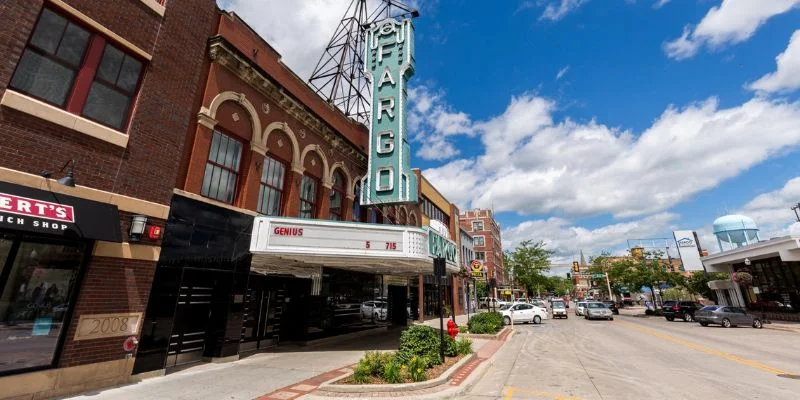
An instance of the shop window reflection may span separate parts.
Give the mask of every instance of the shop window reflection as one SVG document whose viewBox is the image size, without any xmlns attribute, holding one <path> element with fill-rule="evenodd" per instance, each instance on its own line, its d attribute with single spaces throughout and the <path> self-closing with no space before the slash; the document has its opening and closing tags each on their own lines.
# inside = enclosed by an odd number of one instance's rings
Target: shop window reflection
<svg viewBox="0 0 800 400">
<path fill-rule="evenodd" d="M 69 298 L 76 280 L 84 250 L 84 245 L 76 243 L 44 243 L 24 239 L 16 246 L 9 247 L 5 241 L 0 242 L 0 258 L 7 259 L 2 275 L 5 280 L 0 292 L 0 372 L 28 368 L 48 366 L 52 364 L 59 337 L 65 324 L 65 316 L 70 307 Z"/>
</svg>

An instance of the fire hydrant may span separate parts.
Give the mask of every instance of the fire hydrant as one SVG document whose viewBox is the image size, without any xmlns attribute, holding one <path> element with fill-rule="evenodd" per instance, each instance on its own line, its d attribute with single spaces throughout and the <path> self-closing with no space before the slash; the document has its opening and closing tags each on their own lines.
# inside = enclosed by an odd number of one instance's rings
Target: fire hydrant
<svg viewBox="0 0 800 400">
<path fill-rule="evenodd" d="M 452 319 L 449 319 L 447 325 L 447 332 L 454 340 L 459 331 L 458 327 Z"/>
</svg>

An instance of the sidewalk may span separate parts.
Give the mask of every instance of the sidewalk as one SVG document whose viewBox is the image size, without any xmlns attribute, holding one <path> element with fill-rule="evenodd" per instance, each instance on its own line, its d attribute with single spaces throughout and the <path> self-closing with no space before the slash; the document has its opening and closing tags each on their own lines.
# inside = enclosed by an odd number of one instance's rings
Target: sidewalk
<svg viewBox="0 0 800 400">
<path fill-rule="evenodd" d="M 439 330 L 440 322 L 439 317 L 434 317 L 436 318 L 427 319 L 423 322 L 415 321 L 414 324 L 424 324 L 432 327 Z M 467 324 L 467 315 L 466 314 L 462 315 L 458 315 L 455 317 L 455 321 L 458 326 L 462 326 Z M 447 322 L 449 318 L 445 318 L 443 323 L 446 331 L 447 328 Z M 470 316 L 471 317 L 477 314 L 471 313 Z M 482 310 L 478 312 L 483 312 Z"/>
<path fill-rule="evenodd" d="M 253 354 L 237 361 L 223 364 L 204 363 L 167 375 L 113 388 L 92 391 L 70 398 L 84 400 L 136 400 L 140 399 L 159 400 L 216 400 L 220 399 L 235 400 L 250 400 L 285 387 L 294 385 L 328 372 L 353 365 L 368 351 L 379 350 L 396 350 L 400 329 L 393 329 L 384 334 L 366 337 L 356 338 L 340 343 L 310 347 L 290 346 L 281 347 L 273 351 Z"/>
</svg>

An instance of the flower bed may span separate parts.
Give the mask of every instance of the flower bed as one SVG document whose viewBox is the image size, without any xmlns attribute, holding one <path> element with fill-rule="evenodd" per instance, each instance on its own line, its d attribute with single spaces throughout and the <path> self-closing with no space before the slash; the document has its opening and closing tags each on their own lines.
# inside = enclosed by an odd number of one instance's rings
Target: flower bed
<svg viewBox="0 0 800 400">
<path fill-rule="evenodd" d="M 502 314 L 495 312 L 483 312 L 471 317 L 467 325 L 467 331 L 471 334 L 488 334 L 493 335 L 505 327 Z"/>
<path fill-rule="evenodd" d="M 368 352 L 359 362 L 354 369 L 353 374 L 335 383 L 338 384 L 393 384 L 415 382 L 420 382 L 436 378 L 465 356 L 472 353 L 472 342 L 468 339 L 463 338 L 457 341 L 445 335 L 445 361 L 441 360 L 439 355 L 440 347 L 440 336 L 438 331 L 428 326 L 422 325 L 415 325 L 402 332 L 397 352 Z"/>
</svg>

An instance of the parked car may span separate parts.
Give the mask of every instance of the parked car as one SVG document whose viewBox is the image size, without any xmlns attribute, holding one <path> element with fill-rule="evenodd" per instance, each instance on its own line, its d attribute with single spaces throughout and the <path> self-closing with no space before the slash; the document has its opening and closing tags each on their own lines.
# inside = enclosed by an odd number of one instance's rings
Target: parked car
<svg viewBox="0 0 800 400">
<path fill-rule="evenodd" d="M 568 318 L 568 315 L 565 302 L 556 300 L 552 300 L 551 305 L 553 318 Z"/>
<path fill-rule="evenodd" d="M 545 302 L 541 300 L 533 300 L 528 303 L 541 308 L 546 309 L 547 307 Z"/>
<path fill-rule="evenodd" d="M 549 319 L 546 310 L 526 303 L 519 303 L 510 306 L 502 311 L 502 314 L 506 325 L 511 324 L 512 316 L 514 323 L 524 323 L 531 322 L 538 325 L 543 320 Z"/>
<path fill-rule="evenodd" d="M 713 305 L 707 306 L 695 312 L 694 317 L 699 324 L 704 327 L 710 324 L 716 324 L 726 328 L 739 325 L 749 325 L 755 328 L 759 329 L 763 328 L 763 321 L 756 315 L 749 313 L 745 309 L 738 307 Z"/>
<path fill-rule="evenodd" d="M 578 316 L 584 316 L 584 313 L 587 303 L 586 301 L 578 301 L 576 305 L 575 315 Z"/>
<path fill-rule="evenodd" d="M 382 301 L 366 301 L 361 304 L 361 318 L 374 321 L 382 321 L 386 320 L 387 314 L 387 303 Z"/>
<path fill-rule="evenodd" d="M 669 321 L 674 321 L 674 319 L 679 318 L 687 322 L 693 322 L 696 311 L 702 309 L 703 305 L 693 301 L 665 301 L 662 310 L 665 319 Z"/>
<path fill-rule="evenodd" d="M 601 319 L 614 320 L 612 312 L 604 303 L 598 302 L 589 302 L 585 304 L 584 315 L 585 319 Z"/>
<path fill-rule="evenodd" d="M 619 310 L 616 302 L 611 300 L 607 300 L 602 302 L 604 304 L 611 310 L 613 315 L 619 315 Z"/>
</svg>

